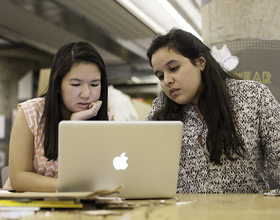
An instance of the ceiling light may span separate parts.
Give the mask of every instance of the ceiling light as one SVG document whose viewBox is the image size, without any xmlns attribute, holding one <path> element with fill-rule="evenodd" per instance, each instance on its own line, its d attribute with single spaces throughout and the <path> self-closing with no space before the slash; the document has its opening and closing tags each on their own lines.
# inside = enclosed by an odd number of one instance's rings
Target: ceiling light
<svg viewBox="0 0 280 220">
<path fill-rule="evenodd" d="M 129 11 L 133 14 L 144 23 L 157 33 L 162 33 L 166 32 L 166 31 L 149 17 L 142 11 L 131 2 L 132 1 L 126 0 L 115 0 L 118 2 Z"/>
<path fill-rule="evenodd" d="M 183 29 L 191 33 L 201 40 L 202 42 L 202 37 L 188 24 L 185 20 L 173 7 L 167 0 L 157 0 L 161 5 L 177 22 Z"/>
</svg>

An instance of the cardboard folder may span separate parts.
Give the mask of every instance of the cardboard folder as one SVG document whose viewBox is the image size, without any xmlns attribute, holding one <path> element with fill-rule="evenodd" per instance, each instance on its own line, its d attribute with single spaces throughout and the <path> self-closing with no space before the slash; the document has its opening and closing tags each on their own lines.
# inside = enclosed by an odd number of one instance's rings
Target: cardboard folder
<svg viewBox="0 0 280 220">
<path fill-rule="evenodd" d="M 123 187 L 122 185 L 121 185 L 112 190 L 101 190 L 93 192 L 27 192 L 17 193 L 19 192 L 13 193 L 0 193 L 0 199 L 49 199 L 53 198 L 62 199 L 93 199 L 100 196 L 119 192 Z"/>
</svg>

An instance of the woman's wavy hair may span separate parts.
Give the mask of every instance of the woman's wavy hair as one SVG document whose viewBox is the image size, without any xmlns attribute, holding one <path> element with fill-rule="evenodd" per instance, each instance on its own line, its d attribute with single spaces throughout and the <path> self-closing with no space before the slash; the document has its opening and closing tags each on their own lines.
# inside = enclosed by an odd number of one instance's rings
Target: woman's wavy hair
<svg viewBox="0 0 280 220">
<path fill-rule="evenodd" d="M 204 71 L 201 72 L 203 81 L 205 88 L 200 97 L 198 102 L 198 106 L 208 126 L 208 133 L 206 143 L 207 148 L 210 153 L 210 160 L 215 163 L 220 164 L 222 155 L 225 154 L 228 159 L 233 160 L 237 159 L 236 156 L 244 157 L 245 153 L 244 142 L 235 124 L 235 119 L 232 112 L 230 100 L 227 87 L 225 80 L 227 78 L 233 78 L 237 79 L 237 76 L 223 69 L 213 57 L 210 53 L 210 49 L 205 45 L 200 40 L 190 33 L 179 29 L 174 28 L 164 35 L 159 35 L 155 37 L 147 51 L 147 55 L 152 68 L 152 56 L 160 48 L 165 47 L 176 52 L 189 59 L 194 66 L 197 66 L 196 60 L 202 56 L 206 61 L 206 65 Z M 184 105 L 179 105 L 170 99 L 161 90 L 160 95 L 163 101 L 163 107 L 152 116 L 152 120 L 179 120 L 183 121 L 184 114 L 183 109 Z"/>
<path fill-rule="evenodd" d="M 108 92 L 107 75 L 105 66 L 104 62 L 102 58 L 98 52 L 91 44 L 81 41 L 66 44 L 59 49 L 54 58 L 53 63 L 50 74 L 48 89 L 46 93 L 41 96 L 45 98 L 45 106 L 43 116 L 45 119 L 45 126 L 44 131 L 45 135 L 44 144 L 45 155 L 49 160 L 56 160 L 58 157 L 58 123 L 62 120 L 61 105 L 62 100 L 61 100 L 59 91 L 61 90 L 61 84 L 63 79 L 73 66 L 83 63 L 85 64 L 89 63 L 94 64 L 98 67 L 101 74 L 101 91 L 99 100 L 101 100 L 102 104 L 100 109 L 95 117 L 88 119 L 91 120 L 108 120 L 107 107 Z"/>
</svg>

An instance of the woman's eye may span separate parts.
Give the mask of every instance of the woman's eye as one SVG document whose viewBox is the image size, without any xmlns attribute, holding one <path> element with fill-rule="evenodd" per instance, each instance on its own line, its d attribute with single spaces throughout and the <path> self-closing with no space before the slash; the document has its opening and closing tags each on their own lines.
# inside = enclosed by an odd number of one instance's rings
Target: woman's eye
<svg viewBox="0 0 280 220">
<path fill-rule="evenodd" d="M 79 84 L 71 84 L 71 85 L 76 87 L 81 85 Z"/>
<path fill-rule="evenodd" d="M 180 66 L 177 66 L 170 69 L 171 73 L 172 72 L 176 71 L 179 67 Z"/>
<path fill-rule="evenodd" d="M 100 85 L 98 84 L 91 84 L 92 87 L 96 87 Z"/>
<path fill-rule="evenodd" d="M 160 74 L 156 75 L 159 80 L 163 80 L 164 78 L 164 74 Z"/>
</svg>

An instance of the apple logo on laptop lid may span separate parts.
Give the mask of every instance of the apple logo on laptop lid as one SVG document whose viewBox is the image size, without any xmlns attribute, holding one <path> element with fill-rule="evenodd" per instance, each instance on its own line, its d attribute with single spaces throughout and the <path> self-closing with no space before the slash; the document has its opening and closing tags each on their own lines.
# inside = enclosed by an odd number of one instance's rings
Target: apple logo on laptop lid
<svg viewBox="0 0 280 220">
<path fill-rule="evenodd" d="M 125 170 L 128 166 L 127 162 L 128 158 L 128 157 L 125 156 L 125 152 L 124 152 L 119 156 L 115 157 L 113 160 L 113 165 L 116 170 Z"/>
</svg>

